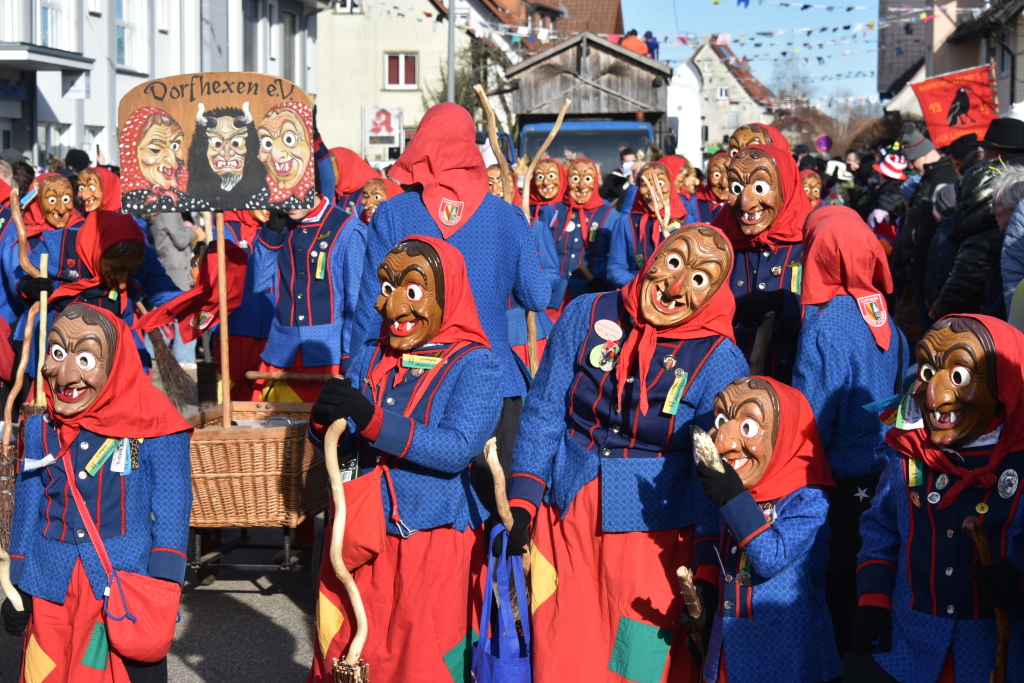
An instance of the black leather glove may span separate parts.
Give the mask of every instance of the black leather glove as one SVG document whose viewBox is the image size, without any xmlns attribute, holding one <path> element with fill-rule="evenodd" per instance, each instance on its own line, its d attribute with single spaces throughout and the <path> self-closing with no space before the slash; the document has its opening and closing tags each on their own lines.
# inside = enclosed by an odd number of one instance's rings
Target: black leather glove
<svg viewBox="0 0 1024 683">
<path fill-rule="evenodd" d="M 22 293 L 24 299 L 29 302 L 34 302 L 39 301 L 42 292 L 52 293 L 54 290 L 53 278 L 49 277 L 29 278 L 23 286 Z"/>
<path fill-rule="evenodd" d="M 288 216 L 286 212 L 281 210 L 270 210 L 268 220 L 264 223 L 264 227 L 276 233 L 280 233 L 287 227 Z"/>
<path fill-rule="evenodd" d="M 373 417 L 375 405 L 357 389 L 353 387 L 351 379 L 330 378 L 320 393 L 313 407 L 313 418 L 319 425 L 328 425 L 341 418 L 347 418 L 354 422 L 360 430 L 364 430 Z"/>
<path fill-rule="evenodd" d="M 588 292 L 593 293 L 600 293 L 612 291 L 617 289 L 614 284 L 605 277 L 596 276 L 588 282 Z"/>
<path fill-rule="evenodd" d="M 866 605 L 857 608 L 853 619 L 850 651 L 855 654 L 870 655 L 876 650 L 873 642 L 877 640 L 877 649 L 883 652 L 887 652 L 891 649 L 892 641 L 892 619 L 891 610 L 882 607 Z"/>
<path fill-rule="evenodd" d="M 523 555 L 527 550 L 530 540 L 530 532 L 529 527 L 532 521 L 532 515 L 526 509 L 519 507 L 511 507 L 511 512 L 513 519 L 513 527 L 509 532 L 509 537 L 507 545 L 507 555 Z M 495 539 L 491 549 L 493 556 L 498 557 L 501 553 L 501 537 L 499 534 Z"/>
<path fill-rule="evenodd" d="M 9 599 L 5 599 L 0 608 L 0 613 L 2 616 L 6 632 L 13 636 L 21 636 L 27 628 L 33 608 L 32 596 L 15 587 L 22 599 L 24 606 L 24 611 L 17 611 Z"/>
<path fill-rule="evenodd" d="M 987 607 L 1005 607 L 1022 595 L 1022 581 L 1020 573 L 1014 564 L 1005 558 L 997 558 L 988 566 L 976 566 L 973 571 L 973 578 L 977 585 L 979 601 Z"/>
<path fill-rule="evenodd" d="M 701 607 L 701 616 L 696 619 L 691 619 L 685 607 L 680 619 L 682 625 L 689 625 L 696 631 L 706 630 L 710 635 L 710 628 L 717 608 L 719 595 L 717 587 L 705 580 L 695 580 L 694 585 Z"/>
<path fill-rule="evenodd" d="M 722 506 L 743 493 L 746 489 L 738 473 L 729 465 L 724 466 L 725 471 L 720 473 L 702 462 L 696 464 L 696 472 L 699 480 L 708 498 Z"/>
<path fill-rule="evenodd" d="M 735 323 L 745 325 L 759 325 L 767 312 L 774 311 L 777 317 L 781 316 L 786 290 L 780 290 L 771 291 L 756 291 L 746 295 L 738 302 L 734 319 Z"/>
</svg>

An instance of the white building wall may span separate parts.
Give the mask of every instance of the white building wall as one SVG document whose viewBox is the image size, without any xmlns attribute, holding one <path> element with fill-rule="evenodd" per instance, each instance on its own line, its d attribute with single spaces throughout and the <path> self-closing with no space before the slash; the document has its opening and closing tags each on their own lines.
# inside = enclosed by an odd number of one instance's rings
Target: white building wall
<svg viewBox="0 0 1024 683">
<path fill-rule="evenodd" d="M 722 146 L 723 138 L 728 136 L 738 127 L 753 122 L 771 123 L 772 118 L 747 92 L 710 46 L 702 45 L 691 60 L 699 70 L 703 78 L 702 97 L 703 125 L 707 127 L 707 139 L 703 149 Z M 719 97 L 719 90 L 723 87 L 728 88 L 728 97 Z"/>
<path fill-rule="evenodd" d="M 684 157 L 697 168 L 703 168 L 702 115 L 702 80 L 699 70 L 692 62 L 684 62 L 675 69 L 667 90 L 667 117 L 678 119 L 676 154 Z"/>
</svg>

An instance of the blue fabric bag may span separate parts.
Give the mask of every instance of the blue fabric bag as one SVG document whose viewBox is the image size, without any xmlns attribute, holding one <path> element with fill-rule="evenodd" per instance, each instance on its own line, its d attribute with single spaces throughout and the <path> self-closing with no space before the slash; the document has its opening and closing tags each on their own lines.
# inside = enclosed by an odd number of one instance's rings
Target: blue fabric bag
<svg viewBox="0 0 1024 683">
<path fill-rule="evenodd" d="M 490 557 L 479 628 L 480 640 L 474 644 L 472 671 L 476 683 L 531 683 L 529 608 L 521 557 L 507 554 L 508 534 L 500 523 L 492 532 L 487 548 L 493 547 L 494 539 L 500 534 L 502 538 L 502 549 L 500 558 Z M 514 580 L 521 611 L 523 637 L 518 636 L 510 602 L 510 576 Z M 490 617 L 495 581 L 498 595 L 497 625 L 492 633 L 489 629 Z"/>
</svg>

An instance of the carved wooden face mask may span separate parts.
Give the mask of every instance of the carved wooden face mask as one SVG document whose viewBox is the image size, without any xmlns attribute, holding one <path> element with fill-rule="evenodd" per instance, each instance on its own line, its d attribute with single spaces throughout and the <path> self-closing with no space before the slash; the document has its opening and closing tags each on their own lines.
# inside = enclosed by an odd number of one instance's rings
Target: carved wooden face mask
<svg viewBox="0 0 1024 683">
<path fill-rule="evenodd" d="M 595 184 L 597 176 L 596 168 L 591 161 L 574 161 L 568 168 L 569 195 L 576 204 L 583 205 L 589 202 L 595 190 Z"/>
<path fill-rule="evenodd" d="M 980 324 L 972 325 L 963 318 L 955 318 L 946 327 L 930 329 L 916 346 L 916 358 L 919 366 L 918 380 L 913 389 L 913 395 L 918 404 L 933 445 L 954 449 L 972 442 L 986 432 L 996 414 L 999 405 L 994 388 L 996 383 L 995 353 L 991 338 Z"/>
<path fill-rule="evenodd" d="M 728 200 L 728 168 L 730 161 L 729 157 L 724 156 L 719 156 L 713 157 L 709 163 L 707 173 L 707 181 L 716 199 L 723 202 Z"/>
<path fill-rule="evenodd" d="M 689 163 L 685 163 L 676 176 L 673 182 L 674 190 L 681 195 L 685 191 L 691 195 L 699 182 L 694 169 Z"/>
<path fill-rule="evenodd" d="M 731 156 L 735 156 L 739 151 L 753 144 L 770 145 L 771 143 L 770 136 L 764 128 L 755 124 L 748 124 L 736 129 L 730 138 L 729 143 L 729 152 Z"/>
<path fill-rule="evenodd" d="M 709 435 L 715 442 L 716 448 L 729 466 L 733 467 L 748 491 L 758 484 L 769 465 L 777 438 L 780 413 L 778 396 L 770 385 L 762 380 L 750 378 L 741 378 L 726 386 L 714 399 L 715 424 Z"/>
<path fill-rule="evenodd" d="M 821 198 L 823 186 L 820 177 L 816 174 L 809 174 L 802 179 L 803 188 L 812 206 L 814 206 Z"/>
<path fill-rule="evenodd" d="M 364 186 L 362 195 L 364 211 L 368 220 L 372 217 L 376 211 L 380 203 L 387 198 L 387 192 L 386 187 L 383 181 L 378 179 L 370 179 Z"/>
<path fill-rule="evenodd" d="M 103 189 L 101 181 L 98 174 L 90 170 L 86 169 L 79 174 L 78 179 L 78 198 L 82 202 L 85 212 L 89 213 L 100 209 L 103 199 Z"/>
<path fill-rule="evenodd" d="M 46 222 L 54 228 L 59 229 L 66 227 L 72 215 L 74 209 L 73 202 L 73 191 L 70 181 L 62 176 L 47 178 L 40 183 L 38 197 Z"/>
<path fill-rule="evenodd" d="M 68 417 L 84 412 L 96 401 L 108 378 L 110 362 L 113 358 L 116 342 L 116 330 L 112 331 L 115 339 L 110 339 L 103 327 L 87 323 L 83 318 L 70 319 L 59 315 L 48 334 L 48 353 L 41 372 L 52 390 L 55 413 L 63 417 Z"/>
<path fill-rule="evenodd" d="M 656 327 L 669 327 L 681 322 L 690 316 L 717 291 L 731 270 L 730 254 L 724 240 L 713 230 L 693 225 L 681 228 L 671 234 L 645 276 L 645 281 L 641 291 L 641 313 L 646 321 Z"/>
<path fill-rule="evenodd" d="M 397 351 L 408 351 L 429 342 L 437 333 L 443 322 L 444 288 L 439 259 L 435 255 L 432 259 L 427 256 L 427 247 L 417 245 L 409 246 L 407 252 L 389 252 L 378 269 L 378 277 L 381 283 L 381 292 L 375 303 L 375 307 L 389 326 L 390 346 Z"/>
<path fill-rule="evenodd" d="M 644 204 L 652 214 L 663 214 L 670 205 L 670 193 L 673 187 L 666 168 L 660 164 L 652 163 L 645 166 L 637 180 L 638 191 Z M 651 193 L 651 187 L 656 191 Z"/>
<path fill-rule="evenodd" d="M 772 157 L 760 149 L 744 149 L 733 158 L 728 171 L 729 195 L 728 201 L 732 211 L 744 234 L 752 236 L 768 230 L 779 214 L 784 200 L 779 171 Z"/>
<path fill-rule="evenodd" d="M 487 169 L 488 183 L 488 187 L 489 193 L 503 199 L 503 183 L 501 177 L 500 167 L 497 165 L 493 165 Z"/>
<path fill-rule="evenodd" d="M 546 200 L 551 200 L 559 196 L 562 191 L 561 185 L 561 181 L 556 162 L 549 160 L 538 162 L 534 176 L 534 181 L 538 192 L 541 197 Z"/>
</svg>

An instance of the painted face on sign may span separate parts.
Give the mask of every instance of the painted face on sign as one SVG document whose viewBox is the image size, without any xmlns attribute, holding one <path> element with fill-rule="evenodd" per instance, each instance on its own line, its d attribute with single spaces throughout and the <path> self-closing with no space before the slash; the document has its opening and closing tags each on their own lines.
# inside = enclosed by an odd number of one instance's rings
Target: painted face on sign
<svg viewBox="0 0 1024 683">
<path fill-rule="evenodd" d="M 222 185 L 227 184 L 226 190 L 230 190 L 242 177 L 247 149 L 247 140 L 248 130 L 244 124 L 240 127 L 236 126 L 236 117 L 228 116 L 215 118 L 216 126 L 206 128 L 206 134 L 208 143 L 207 152 L 207 159 L 213 171 L 222 178 Z"/>
<path fill-rule="evenodd" d="M 765 128 L 755 124 L 748 124 L 736 129 L 730 138 L 729 143 L 729 152 L 731 156 L 735 156 L 739 151 L 753 144 L 770 145 L 771 143 L 770 136 Z"/>
<path fill-rule="evenodd" d="M 774 160 L 770 155 L 759 149 L 744 149 L 733 158 L 728 171 L 729 195 L 728 202 L 744 234 L 753 236 L 767 230 L 779 215 L 784 199 L 781 188 L 780 176 Z"/>
<path fill-rule="evenodd" d="M 184 134 L 178 123 L 166 116 L 158 115 L 150 119 L 140 139 L 137 151 L 141 172 L 148 182 L 165 190 L 178 187 L 178 169 L 184 165 Z"/>
<path fill-rule="evenodd" d="M 71 184 L 67 178 L 60 176 L 45 179 L 40 183 L 38 197 L 46 222 L 54 228 L 59 229 L 66 227 L 74 209 L 73 202 L 73 192 Z"/>
<path fill-rule="evenodd" d="M 646 275 L 641 292 L 641 313 L 646 321 L 656 327 L 670 327 L 688 318 L 717 291 L 731 270 L 730 253 L 723 237 L 712 229 L 691 225 L 677 230 L 670 235 Z"/>
<path fill-rule="evenodd" d="M 708 184 L 717 200 L 723 202 L 728 201 L 728 168 L 730 161 L 729 157 L 723 155 L 713 157 L 708 164 L 707 177 Z"/>
<path fill-rule="evenodd" d="M 137 274 L 145 261 L 145 246 L 139 242 L 121 242 L 111 246 L 100 258 L 100 271 L 105 283 L 108 288 L 124 291 L 130 278 Z"/>
<path fill-rule="evenodd" d="M 84 412 L 95 402 L 107 381 L 116 343 L 116 330 L 111 324 L 107 330 L 103 325 L 86 323 L 84 317 L 72 318 L 62 315 L 55 320 L 47 338 L 48 352 L 42 369 L 42 373 L 52 391 L 54 412 L 65 418 Z M 96 317 L 102 315 L 94 311 Z"/>
<path fill-rule="evenodd" d="M 595 184 L 597 176 L 597 170 L 593 163 L 587 160 L 578 160 L 572 162 L 567 170 L 570 197 L 576 204 L 583 205 L 589 202 L 595 190 Z"/>
<path fill-rule="evenodd" d="M 819 175 L 816 173 L 814 174 L 809 174 L 802 179 L 803 188 L 812 206 L 815 206 L 821 197 L 823 186 Z"/>
<path fill-rule="evenodd" d="M 289 189 L 298 185 L 306 171 L 312 157 L 311 142 L 304 123 L 298 114 L 288 108 L 277 108 L 269 111 L 258 126 L 258 135 L 260 143 L 259 159 L 266 167 L 271 180 L 283 189 Z"/>
<path fill-rule="evenodd" d="M 552 200 L 559 196 L 562 191 L 560 175 L 557 166 L 557 162 L 550 160 L 540 161 L 535 169 L 534 180 L 538 192 L 543 199 L 548 200 Z"/>
<path fill-rule="evenodd" d="M 780 414 L 779 399 L 774 389 L 765 381 L 754 378 L 740 378 L 725 387 L 716 397 L 713 404 L 715 417 L 714 427 L 709 433 L 726 464 L 733 467 L 748 490 L 756 486 L 769 466 L 777 437 Z"/>
<path fill-rule="evenodd" d="M 641 171 L 637 181 L 638 191 L 643 202 L 649 211 L 655 214 L 659 212 L 664 213 L 666 207 L 670 206 L 670 194 L 673 190 L 673 185 L 669 178 L 667 169 L 659 163 L 648 163 Z M 650 191 L 653 187 L 654 192 Z"/>
<path fill-rule="evenodd" d="M 379 179 L 370 179 L 364 186 L 362 195 L 364 211 L 367 219 L 371 218 L 377 210 L 379 204 L 387 198 L 387 190 L 383 181 Z"/>
<path fill-rule="evenodd" d="M 439 259 L 434 249 L 421 242 L 411 241 L 398 246 L 407 246 L 405 251 L 391 250 L 378 268 L 378 277 L 381 284 L 380 294 L 375 303 L 375 308 L 387 324 L 390 336 L 390 347 L 398 351 L 409 351 L 429 342 L 436 335 L 442 324 L 444 307 L 444 283 Z"/>
<path fill-rule="evenodd" d="M 488 184 L 489 193 L 500 198 L 503 198 L 503 185 L 500 168 L 498 165 L 493 165 L 487 168 Z"/>
<path fill-rule="evenodd" d="M 995 352 L 991 338 L 984 326 L 968 318 L 954 318 L 939 323 L 928 331 L 916 347 L 916 357 L 919 368 L 917 381 L 913 389 L 913 395 L 921 411 L 930 439 L 934 445 L 954 449 L 970 443 L 985 433 L 997 412 Z"/>
<path fill-rule="evenodd" d="M 90 169 L 87 169 L 78 174 L 78 197 L 87 213 L 97 210 L 101 207 L 103 199 L 103 188 L 99 175 Z"/>
</svg>

